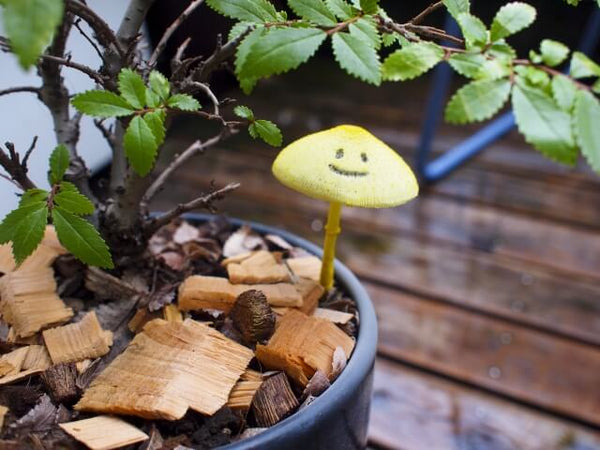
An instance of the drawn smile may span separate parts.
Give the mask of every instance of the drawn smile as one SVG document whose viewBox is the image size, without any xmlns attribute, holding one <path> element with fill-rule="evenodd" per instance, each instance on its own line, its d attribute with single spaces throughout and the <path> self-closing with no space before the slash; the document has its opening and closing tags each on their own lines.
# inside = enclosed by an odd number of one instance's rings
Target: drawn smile
<svg viewBox="0 0 600 450">
<path fill-rule="evenodd" d="M 368 175 L 369 171 L 350 171 L 342 169 L 333 164 L 329 164 L 329 169 L 333 172 L 339 175 L 351 177 L 359 177 Z"/>
</svg>

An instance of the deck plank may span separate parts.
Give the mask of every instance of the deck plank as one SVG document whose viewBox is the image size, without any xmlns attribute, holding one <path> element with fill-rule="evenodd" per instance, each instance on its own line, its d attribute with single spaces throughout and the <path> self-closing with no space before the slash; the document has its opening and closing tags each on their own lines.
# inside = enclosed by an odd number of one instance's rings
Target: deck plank
<svg viewBox="0 0 600 450">
<path fill-rule="evenodd" d="M 369 434 L 370 442 L 376 446 L 401 450 L 444 449 L 448 450 L 473 449 L 504 450 L 508 449 L 533 450 L 566 448 L 594 450 L 600 449 L 600 433 L 524 406 L 518 405 L 460 384 L 379 358 L 376 364 L 374 388 Z"/>
</svg>

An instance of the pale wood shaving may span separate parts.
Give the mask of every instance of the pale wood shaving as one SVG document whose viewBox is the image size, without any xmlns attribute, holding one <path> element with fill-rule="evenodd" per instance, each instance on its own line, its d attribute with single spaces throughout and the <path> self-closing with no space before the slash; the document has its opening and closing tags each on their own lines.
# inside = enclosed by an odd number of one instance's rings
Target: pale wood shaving
<svg viewBox="0 0 600 450">
<path fill-rule="evenodd" d="M 247 252 L 243 253 L 224 259 L 221 263 L 222 266 L 225 267 L 232 263 L 240 263 L 246 259 L 250 257 L 257 252 L 249 251 L 251 252 Z"/>
<path fill-rule="evenodd" d="M 138 309 L 128 324 L 128 327 L 130 331 L 137 334 L 142 330 L 146 323 L 150 321 L 160 317 L 159 311 L 151 312 L 145 307 Z"/>
<path fill-rule="evenodd" d="M 5 406 L 1 405 L 0 406 L 0 431 L 3 427 L 4 421 L 4 419 L 9 410 L 9 408 Z"/>
<path fill-rule="evenodd" d="M 354 340 L 347 335 L 330 321 L 306 315 L 299 311 L 293 309 L 280 318 L 277 328 L 267 345 L 256 345 L 256 358 L 267 368 L 277 370 L 283 370 L 296 382 L 304 388 L 316 370 L 321 370 L 330 377 L 332 373 L 332 366 L 334 351 L 339 347 L 345 351 L 346 357 L 350 356 L 355 344 Z"/>
<path fill-rule="evenodd" d="M 272 253 L 264 250 L 253 253 L 250 257 L 246 258 L 239 263 L 228 263 L 227 269 L 230 282 L 234 284 L 270 284 L 290 281 L 290 276 L 289 272 L 284 264 L 280 264 Z"/>
<path fill-rule="evenodd" d="M 31 345 L 28 347 L 28 351 L 22 366 L 22 370 L 26 370 L 35 369 L 45 370 L 51 366 L 52 362 L 45 346 L 43 345 Z"/>
<path fill-rule="evenodd" d="M 6 372 L 2 375 L 13 375 L 19 373 L 27 356 L 30 347 L 22 347 L 3 355 L 0 359 L 2 362 L 4 367 L 12 367 L 12 369 Z"/>
<path fill-rule="evenodd" d="M 16 264 L 12 255 L 12 248 L 10 244 L 2 244 L 0 247 L 0 274 L 4 274 L 12 272 L 15 268 Z"/>
<path fill-rule="evenodd" d="M 263 374 L 257 371 L 247 369 L 241 376 L 239 381 L 236 384 L 230 394 L 227 406 L 231 408 L 246 411 L 250 408 L 253 399 L 256 392 L 262 383 L 263 381 Z"/>
<path fill-rule="evenodd" d="M 49 225 L 46 228 L 45 234 L 40 244 L 32 254 L 18 268 L 19 271 L 34 270 L 50 267 L 58 255 L 66 253 L 66 249 L 62 246 L 58 240 L 54 227 Z M 12 253 L 12 247 L 10 243 L 0 245 L 0 275 L 12 272 L 17 268 Z"/>
<path fill-rule="evenodd" d="M 315 317 L 325 319 L 337 324 L 347 324 L 354 316 L 353 314 L 345 312 L 330 309 L 326 308 L 317 308 L 312 315 Z"/>
<path fill-rule="evenodd" d="M 308 315 L 312 315 L 318 305 L 319 300 L 323 295 L 325 291 L 323 287 L 319 283 L 307 278 L 300 278 L 295 285 L 296 290 L 300 293 L 303 299 L 302 305 L 298 309 Z"/>
<path fill-rule="evenodd" d="M 64 431 L 75 439 L 83 443 L 89 448 L 93 450 L 109 450 L 118 448 L 136 443 L 142 442 L 149 439 L 148 435 L 134 426 L 118 418 L 110 416 L 97 416 L 92 418 L 71 422 L 58 424 Z"/>
<path fill-rule="evenodd" d="M 206 324 L 187 319 L 182 322 L 169 322 L 157 319 L 147 323 L 142 332 L 136 335 L 125 351 L 114 360 L 90 385 L 75 408 L 79 410 L 134 415 L 150 419 L 177 420 L 184 416 L 188 408 L 210 416 L 227 403 L 231 391 L 254 355 L 251 350 L 229 339 Z"/>
<path fill-rule="evenodd" d="M 176 305 L 172 304 L 168 304 L 170 305 L 165 306 L 163 310 L 163 319 L 169 322 L 182 322 L 183 320 L 183 316 L 181 312 L 179 310 Z"/>
<path fill-rule="evenodd" d="M 79 361 L 75 363 L 76 368 L 79 374 L 80 373 L 81 374 L 82 373 L 89 368 L 92 363 L 92 360 L 90 359 L 84 359 L 86 360 Z"/>
<path fill-rule="evenodd" d="M 39 343 L 40 336 L 39 334 L 35 334 L 31 336 L 23 338 L 18 336 L 13 326 L 8 330 L 8 334 L 6 338 L 6 342 L 8 343 L 22 345 L 35 345 Z"/>
<path fill-rule="evenodd" d="M 9 384 L 23 380 L 33 375 L 36 375 L 43 372 L 43 369 L 30 369 L 28 370 L 22 371 L 18 373 L 6 375 L 0 378 L 0 385 L 4 385 Z"/>
<path fill-rule="evenodd" d="M 310 279 L 318 282 L 320 279 L 320 274 L 322 262 L 318 257 L 314 256 L 305 256 L 307 257 L 290 258 L 286 260 L 288 266 L 296 276 Z"/>
<path fill-rule="evenodd" d="M 95 311 L 91 311 L 85 315 L 81 321 L 71 324 L 46 330 L 42 334 L 49 353 L 54 364 L 79 361 L 90 358 L 94 358 L 102 356 L 109 352 L 112 342 L 112 332 L 103 330 L 97 318 Z"/>
<path fill-rule="evenodd" d="M 187 278 L 181 285 L 179 289 L 178 306 L 181 311 L 186 311 L 202 309 L 215 309 L 229 312 L 238 295 L 245 291 L 253 289 L 262 291 L 265 295 L 269 304 L 273 306 L 286 306 L 299 307 L 303 305 L 303 298 L 293 284 L 284 283 L 251 285 L 230 283 L 228 279 L 219 277 L 212 277 L 195 275 Z"/>
<path fill-rule="evenodd" d="M 13 366 L 13 369 L 0 378 L 0 385 L 3 385 L 22 380 L 32 375 L 43 372 L 46 368 L 42 368 L 40 364 L 31 368 L 25 369 L 25 363 L 31 347 L 22 347 L 2 356 L 1 360 Z M 33 363 L 34 358 L 28 362 Z M 36 353 L 38 350 L 34 350 Z"/>
<path fill-rule="evenodd" d="M 52 268 L 47 267 L 34 270 L 18 270 L 6 275 L 0 279 L 0 296 L 3 300 L 18 296 L 28 295 L 42 293 L 55 292 L 57 287 Z"/>
</svg>

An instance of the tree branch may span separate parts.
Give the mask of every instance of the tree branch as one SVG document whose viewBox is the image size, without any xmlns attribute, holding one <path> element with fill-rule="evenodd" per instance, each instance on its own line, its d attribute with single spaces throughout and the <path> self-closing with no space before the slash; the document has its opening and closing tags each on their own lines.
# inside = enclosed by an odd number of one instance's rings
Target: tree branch
<svg viewBox="0 0 600 450">
<path fill-rule="evenodd" d="M 21 87 L 17 87 L 9 88 L 2 90 L 0 90 L 0 96 L 6 95 L 14 93 L 24 93 L 22 92 L 34 93 L 38 95 L 40 94 L 40 88 L 27 86 L 23 86 Z"/>
<path fill-rule="evenodd" d="M 63 65 L 72 68 L 81 72 L 85 74 L 97 83 L 104 86 L 105 81 L 104 77 L 99 73 L 93 69 L 88 66 L 79 63 L 73 62 L 69 59 L 63 57 L 59 57 L 52 55 L 44 54 L 39 57 L 43 60 L 51 61 L 59 65 Z"/>
<path fill-rule="evenodd" d="M 116 36 L 118 41 L 123 48 L 128 48 L 132 41 L 135 40 L 144 21 L 148 11 L 154 2 L 154 0 L 131 0 L 119 27 Z"/>
<path fill-rule="evenodd" d="M 443 6 L 443 1 L 439 1 L 429 5 L 428 7 L 408 22 L 409 23 L 414 25 L 418 25 L 419 24 L 430 14 Z"/>
<path fill-rule="evenodd" d="M 175 208 L 156 218 L 150 219 L 144 226 L 144 232 L 147 237 L 151 236 L 163 226 L 167 224 L 177 217 L 188 211 L 200 208 L 207 208 L 212 211 L 214 202 L 223 199 L 226 194 L 240 187 L 240 183 L 230 183 L 222 188 L 211 192 L 205 195 L 195 199 L 187 203 L 180 204 Z"/>
<path fill-rule="evenodd" d="M 165 31 L 158 43 L 148 62 L 148 65 L 151 69 L 155 66 L 159 57 L 166 47 L 168 41 L 179 27 L 192 13 L 196 9 L 202 4 L 204 0 L 192 0 L 188 6 Z"/>
<path fill-rule="evenodd" d="M 9 176 L 1 176 L 10 181 L 24 191 L 31 189 L 36 188 L 35 184 L 27 175 L 28 172 L 27 161 L 37 142 L 37 135 L 33 140 L 22 161 L 13 144 L 7 141 L 5 145 L 9 152 L 4 151 L 0 146 L 0 166 L 2 166 Z"/>
<path fill-rule="evenodd" d="M 239 44 L 254 27 L 249 26 L 247 30 L 242 33 L 237 37 L 229 41 L 222 46 L 218 46 L 211 56 L 204 61 L 193 71 L 189 77 L 190 81 L 203 82 L 207 80 L 209 75 L 223 62 L 233 56 Z"/>
<path fill-rule="evenodd" d="M 84 38 L 92 47 L 96 52 L 102 61 L 104 62 L 104 56 L 102 52 L 94 40 L 84 31 L 80 25 L 81 19 L 79 19 L 73 22 L 75 27 Z"/>
<path fill-rule="evenodd" d="M 213 104 L 213 115 L 218 116 L 220 115 L 219 108 L 219 101 L 213 92 L 207 84 L 199 82 L 192 82 L 192 86 L 204 92 L 209 98 Z"/>
</svg>

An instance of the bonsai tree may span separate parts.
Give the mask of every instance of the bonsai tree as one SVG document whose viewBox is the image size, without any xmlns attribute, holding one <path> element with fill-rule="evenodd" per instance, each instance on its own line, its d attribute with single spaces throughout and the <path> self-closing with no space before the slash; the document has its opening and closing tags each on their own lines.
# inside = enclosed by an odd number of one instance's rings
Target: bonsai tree
<svg viewBox="0 0 600 450">
<path fill-rule="evenodd" d="M 510 37 L 530 26 L 536 18 L 536 9 L 522 2 L 508 2 L 499 9 L 490 25 L 471 14 L 469 0 L 444 0 L 433 3 L 412 19 L 403 22 L 389 16 L 377 0 L 287 0 L 290 11 L 278 10 L 267 0 L 192 0 L 167 29 L 148 58 L 137 50 L 141 40 L 140 29 L 153 0 L 131 0 L 116 32 L 82 0 L 0 0 L 7 36 L 0 38 L 0 49 L 16 56 L 24 70 L 36 69 L 41 79 L 40 87 L 7 87 L 0 95 L 27 93 L 36 95 L 52 114 L 57 144 L 49 160 L 49 188 L 37 187 L 26 174 L 33 147 L 21 154 L 10 144 L 0 151 L 0 162 L 5 178 L 23 191 L 18 208 L 9 213 L 0 226 L 0 243 L 12 242 L 14 258 L 20 263 L 38 246 L 47 223 L 53 223 L 62 244 L 84 263 L 108 268 L 130 266 L 143 257 L 149 239 L 159 228 L 185 212 L 198 208 L 212 208 L 213 203 L 239 186 L 231 183 L 155 217 L 148 215 L 148 204 L 175 172 L 190 159 L 247 127 L 249 134 L 277 147 L 282 143 L 282 135 L 274 123 L 256 118 L 249 108 L 237 105 L 230 113 L 210 87 L 211 75 L 225 64 L 232 67 L 244 92 L 249 93 L 260 79 L 292 70 L 308 60 L 328 40 L 341 69 L 371 85 L 409 80 L 422 75 L 443 62 L 469 80 L 449 101 L 445 115 L 448 122 L 460 124 L 486 120 L 500 110 L 510 98 L 519 129 L 529 143 L 549 158 L 572 166 L 581 152 L 595 171 L 600 171 L 600 101 L 600 66 L 581 52 L 572 52 L 566 45 L 547 38 L 530 51 L 527 58 L 518 57 L 510 43 Z M 155 68 L 171 36 L 194 10 L 207 6 L 235 21 L 225 42 L 217 41 L 211 55 L 187 58 L 186 49 L 193 35 L 180 46 L 170 62 L 171 72 L 167 78 Z M 93 196 L 89 183 L 90 174 L 78 148 L 81 115 L 93 116 L 113 151 L 108 190 L 101 199 Z M 220 131 L 208 139 L 197 141 L 173 155 L 162 148 L 174 116 L 188 113 L 218 124 Z M 66 41 L 81 20 L 91 28 L 90 49 L 101 55 L 101 67 L 90 67 L 73 60 L 65 51 Z M 445 8 L 461 26 L 461 38 L 426 24 L 430 12 Z M 81 71 L 95 82 L 97 89 L 79 93 L 69 92 L 62 78 L 62 70 Z M 200 105 L 197 95 L 207 100 Z"/>
</svg>

